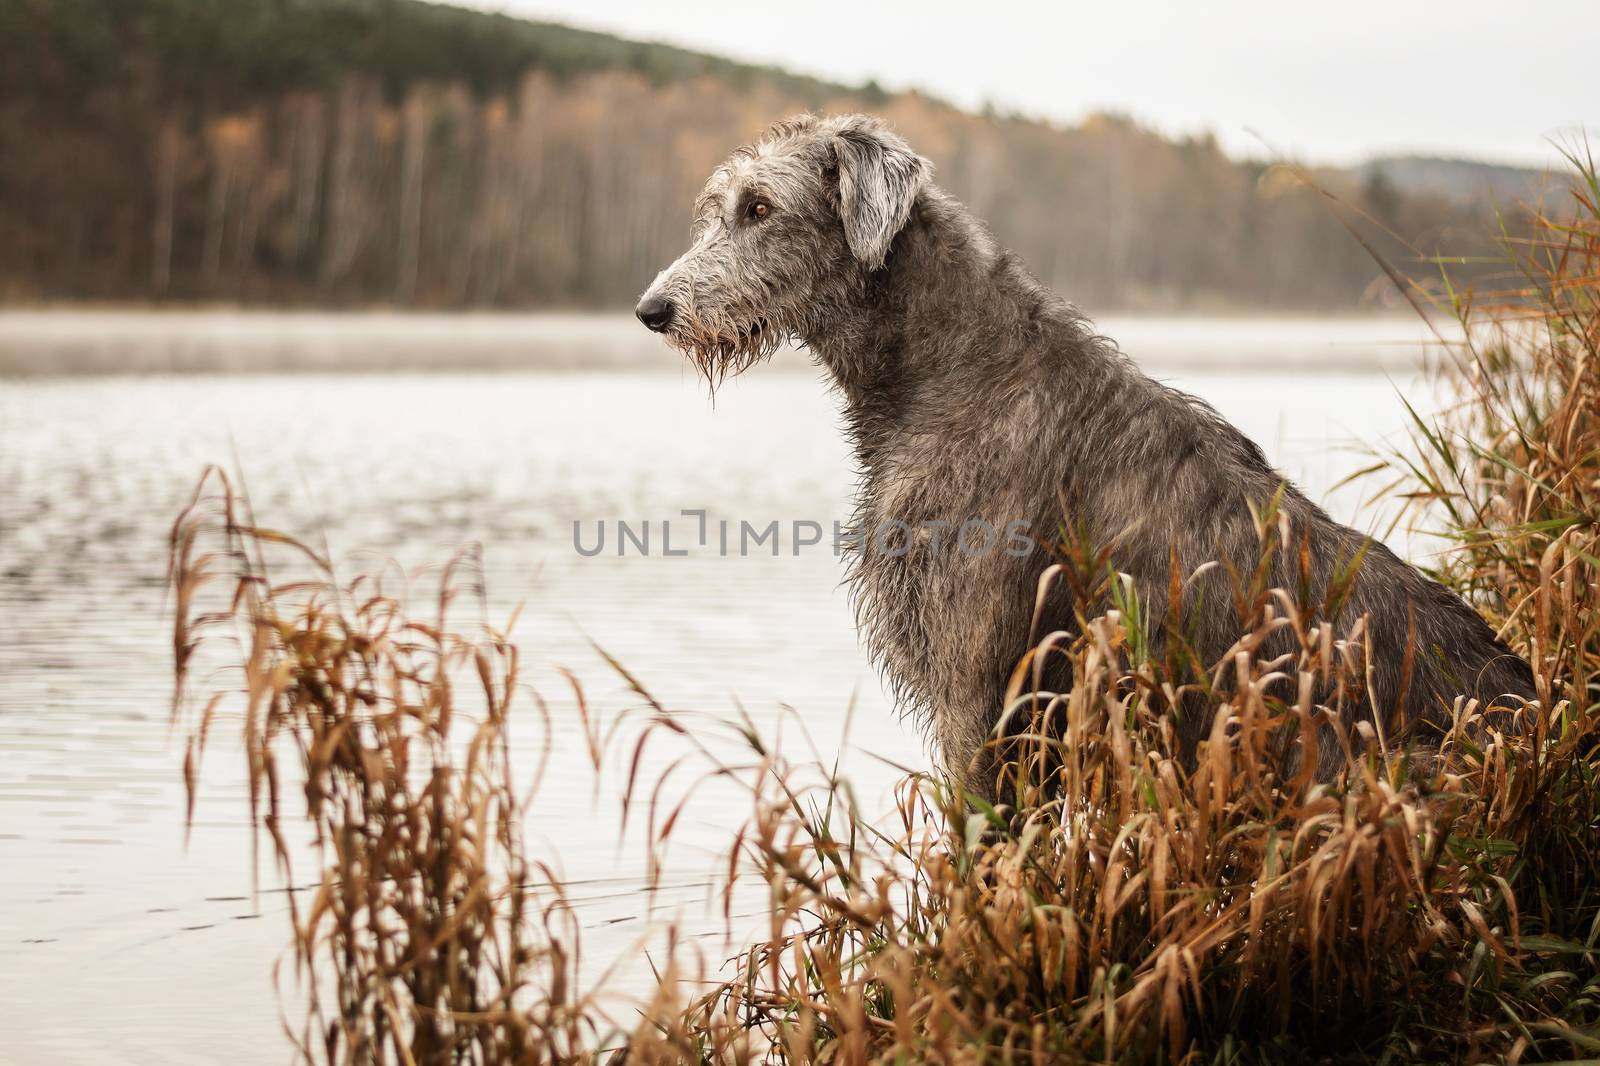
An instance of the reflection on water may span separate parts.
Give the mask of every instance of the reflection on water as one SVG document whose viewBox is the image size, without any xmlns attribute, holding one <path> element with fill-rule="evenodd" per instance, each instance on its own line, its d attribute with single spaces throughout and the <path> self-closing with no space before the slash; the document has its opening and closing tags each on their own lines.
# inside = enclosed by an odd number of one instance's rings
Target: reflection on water
<svg viewBox="0 0 1600 1066">
<path fill-rule="evenodd" d="M 721 909 L 705 901 L 709 864 L 743 811 L 714 796 L 693 807 L 680 832 L 666 889 L 648 915 L 639 896 L 638 841 L 618 846 L 615 792 L 595 792 L 567 689 L 552 665 L 576 669 L 603 714 L 636 702 L 601 664 L 590 637 L 630 667 L 669 706 L 728 716 L 740 705 L 770 732 L 788 712 L 831 758 L 852 700 L 856 706 L 845 766 L 871 796 L 884 797 L 896 773 L 880 760 L 923 765 L 921 740 L 895 720 L 858 649 L 838 562 L 824 549 L 789 556 L 581 557 L 572 548 L 572 522 L 675 519 L 684 508 L 752 524 L 846 518 L 851 471 L 831 399 L 811 371 L 774 368 L 728 384 L 711 406 L 697 380 L 665 361 L 658 370 L 424 374 L 35 378 L 0 381 L 0 865 L 0 1024 L 18 1061 L 278 1061 L 284 1058 L 270 968 L 286 938 L 282 893 L 251 894 L 251 850 L 236 751 L 224 735 L 213 742 L 192 842 L 182 848 L 179 749 L 168 731 L 171 647 L 164 606 L 165 535 L 204 463 L 241 461 L 253 505 L 266 524 L 325 539 L 348 572 L 386 556 L 408 571 L 443 562 L 465 541 L 483 542 L 492 622 L 525 605 L 512 636 L 523 648 L 528 680 L 550 703 L 556 753 L 528 830 L 559 855 L 584 919 L 589 974 L 631 951 L 649 917 L 681 914 L 721 952 Z M 1249 372 L 1167 374 L 1216 403 L 1316 497 L 1363 459 L 1337 445 L 1389 435 L 1404 423 L 1395 384 L 1379 374 Z M 1336 517 L 1351 519 L 1358 499 L 1348 490 L 1330 501 Z M 519 735 L 528 760 L 539 738 L 532 720 Z M 1315 347 L 1315 323 L 1283 342 Z M 637 987 L 645 970 L 633 961 L 622 984 Z"/>
</svg>

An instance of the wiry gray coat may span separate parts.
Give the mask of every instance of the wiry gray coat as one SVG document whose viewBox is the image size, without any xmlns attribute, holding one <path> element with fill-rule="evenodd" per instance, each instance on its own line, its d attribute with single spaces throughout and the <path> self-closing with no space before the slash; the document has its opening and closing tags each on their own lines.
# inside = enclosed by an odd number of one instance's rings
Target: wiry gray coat
<svg viewBox="0 0 1600 1066">
<path fill-rule="evenodd" d="M 1001 714 L 1006 680 L 1028 644 L 1037 578 L 1050 561 L 1044 543 L 1029 555 L 961 552 L 950 535 L 919 534 L 908 550 L 874 550 L 871 532 L 891 521 L 931 529 L 980 519 L 997 530 L 1024 519 L 1042 542 L 1065 521 L 1110 551 L 1116 568 L 1132 577 L 1159 630 L 1175 550 L 1186 572 L 1216 560 L 1248 574 L 1261 553 L 1250 505 L 1267 505 L 1284 482 L 1257 447 L 1204 403 L 1147 378 L 1075 309 L 1039 283 L 963 206 L 931 183 L 930 165 L 876 120 L 855 115 L 781 122 L 714 172 L 696 206 L 693 245 L 645 292 L 639 316 L 689 353 L 712 379 L 744 369 L 789 335 L 807 346 L 840 390 L 861 474 L 856 520 L 869 542 L 853 556 L 851 572 L 864 639 L 907 709 L 929 723 L 946 766 L 960 771 L 983 745 Z M 1447 718 L 1454 697 L 1534 696 L 1530 671 L 1460 599 L 1376 543 L 1370 544 L 1339 622 L 1341 631 L 1365 614 L 1372 644 L 1371 692 L 1392 726 Z M 1309 547 L 1317 587 L 1368 542 L 1288 486 L 1280 508 Z M 1197 647 L 1209 665 L 1241 635 L 1225 568 L 1214 567 L 1191 583 Z M 1040 632 L 1071 623 L 1059 604 Z M 1280 557 L 1274 581 L 1287 586 L 1297 581 Z M 1416 648 L 1406 681 L 1400 680 L 1408 638 Z"/>
</svg>

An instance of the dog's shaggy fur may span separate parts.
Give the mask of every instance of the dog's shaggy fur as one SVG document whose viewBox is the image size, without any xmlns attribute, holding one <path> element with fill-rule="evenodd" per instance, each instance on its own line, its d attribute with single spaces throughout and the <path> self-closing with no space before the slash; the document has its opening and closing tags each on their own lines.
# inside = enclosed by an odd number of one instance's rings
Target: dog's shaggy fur
<svg viewBox="0 0 1600 1066">
<path fill-rule="evenodd" d="M 838 386 L 862 476 L 855 522 L 866 537 L 853 554 L 851 572 L 864 639 L 907 709 L 928 721 L 947 768 L 966 769 L 1000 719 L 1006 684 L 1034 629 L 1035 588 L 1063 521 L 1108 550 L 1117 569 L 1131 576 L 1146 605 L 1150 631 L 1159 635 L 1174 558 L 1186 568 L 1196 647 L 1209 665 L 1227 653 L 1241 629 L 1228 571 L 1250 574 L 1262 552 L 1253 515 L 1282 491 L 1279 511 L 1309 548 L 1312 585 L 1321 590 L 1365 548 L 1359 571 L 1337 621 L 1341 632 L 1365 615 L 1371 647 L 1368 690 L 1390 728 L 1449 718 L 1454 698 L 1534 697 L 1531 671 L 1466 603 L 1367 537 L 1335 522 L 1272 469 L 1260 449 L 1203 402 L 1147 378 L 1075 309 L 1043 286 L 959 203 L 931 183 L 931 165 L 874 118 L 854 115 L 824 119 L 803 116 L 776 125 L 716 170 L 696 204 L 692 247 L 653 282 L 640 304 L 640 317 L 690 354 L 711 379 L 744 369 L 790 336 L 807 346 Z M 974 518 L 999 531 L 1023 519 L 1040 543 L 1027 553 L 961 551 L 952 532 Z M 1071 625 L 1064 603 L 1051 602 L 1037 632 Z M 1292 588 L 1301 578 L 1279 552 L 1273 582 Z M 917 530 L 903 543 L 872 535 L 885 528 Z"/>
</svg>

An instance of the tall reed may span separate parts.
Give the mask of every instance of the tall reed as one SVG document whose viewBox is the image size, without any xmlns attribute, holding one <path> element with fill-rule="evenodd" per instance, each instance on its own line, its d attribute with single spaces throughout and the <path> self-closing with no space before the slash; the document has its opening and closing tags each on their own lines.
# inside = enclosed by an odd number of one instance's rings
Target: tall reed
<svg viewBox="0 0 1600 1066">
<path fill-rule="evenodd" d="M 432 620 L 417 621 L 371 577 L 339 582 L 329 559 L 306 544 L 253 523 L 247 504 L 221 471 L 211 470 L 172 531 L 171 575 L 176 602 L 177 715 L 190 731 L 184 768 L 192 820 L 202 759 L 223 716 L 238 723 L 246 760 L 251 822 L 290 885 L 296 860 L 306 857 L 287 821 L 298 817 L 311 825 L 317 885 L 307 901 L 290 892 L 295 972 L 307 989 L 304 1029 L 289 1033 L 304 1060 L 332 1063 L 568 1062 L 598 1041 L 600 1017 L 577 985 L 578 924 L 551 866 L 525 849 L 522 827 L 542 766 L 519 782 L 513 772 L 507 731 L 516 705 L 541 715 L 541 704 L 518 689 L 518 650 L 488 626 L 452 629 L 452 610 L 460 597 L 481 588 L 481 571 L 469 553 L 445 567 Z M 191 692 L 194 667 L 231 661 L 237 683 L 208 672 L 209 696 Z"/>
</svg>

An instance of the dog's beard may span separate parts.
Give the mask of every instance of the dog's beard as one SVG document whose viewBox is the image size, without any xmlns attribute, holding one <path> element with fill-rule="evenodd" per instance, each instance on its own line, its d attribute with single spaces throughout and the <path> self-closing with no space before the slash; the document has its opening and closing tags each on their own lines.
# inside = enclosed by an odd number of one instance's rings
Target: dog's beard
<svg viewBox="0 0 1600 1066">
<path fill-rule="evenodd" d="M 736 316 L 692 311 L 679 319 L 668 331 L 668 340 L 687 356 L 713 392 L 726 379 L 739 374 L 770 357 L 782 341 L 784 332 L 775 316 Z"/>
</svg>

